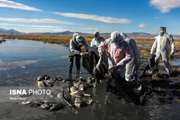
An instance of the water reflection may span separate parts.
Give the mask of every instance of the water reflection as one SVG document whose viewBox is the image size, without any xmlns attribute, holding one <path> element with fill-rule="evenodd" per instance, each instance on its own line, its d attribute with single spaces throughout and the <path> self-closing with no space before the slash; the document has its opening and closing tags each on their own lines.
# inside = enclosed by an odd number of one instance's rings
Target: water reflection
<svg viewBox="0 0 180 120">
<path fill-rule="evenodd" d="M 33 83 L 34 78 L 40 74 L 47 74 L 52 75 L 52 76 L 61 74 L 62 75 L 66 76 L 66 75 L 68 63 L 67 57 L 68 58 L 67 54 L 68 50 L 67 47 L 63 46 L 64 45 L 50 44 L 41 42 L 25 40 L 7 40 L 7 41 L 0 45 L 0 75 L 1 81 L 0 85 L 28 85 Z"/>
<path fill-rule="evenodd" d="M 26 67 L 26 66 L 37 63 L 39 61 L 35 60 L 29 60 L 15 61 L 10 61 L 8 62 L 0 60 L 0 72 L 2 70 L 7 71 L 5 70 L 16 69 L 19 67 L 25 69 Z"/>
</svg>

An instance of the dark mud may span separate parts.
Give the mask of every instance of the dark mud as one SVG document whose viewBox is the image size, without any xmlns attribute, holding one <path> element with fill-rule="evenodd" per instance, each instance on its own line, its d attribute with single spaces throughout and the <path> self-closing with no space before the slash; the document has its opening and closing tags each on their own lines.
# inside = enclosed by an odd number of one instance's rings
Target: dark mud
<svg viewBox="0 0 180 120">
<path fill-rule="evenodd" d="M 34 106 L 34 107 L 27 105 L 21 105 L 20 102 L 15 103 L 13 102 L 8 102 L 0 103 L 0 119 L 3 120 L 42 120 L 40 119 L 47 120 L 56 120 L 60 119 L 65 120 L 85 120 L 83 119 L 92 120 L 132 120 L 130 119 L 137 120 L 170 120 L 168 119 L 175 120 L 179 120 L 180 118 L 178 111 L 180 108 L 180 91 L 179 87 L 180 83 L 175 83 L 172 81 L 149 81 L 144 84 L 148 84 L 150 90 L 148 92 L 144 97 L 145 101 L 143 105 L 139 105 L 135 104 L 133 100 L 130 96 L 126 95 L 122 95 L 111 93 L 107 103 L 105 103 L 107 93 L 105 89 L 106 83 L 104 82 L 99 85 L 96 89 L 94 96 L 94 102 L 91 106 L 79 108 L 77 113 L 71 108 L 67 106 L 62 109 L 56 110 L 58 111 L 53 111 L 43 110 L 38 107 Z"/>
</svg>

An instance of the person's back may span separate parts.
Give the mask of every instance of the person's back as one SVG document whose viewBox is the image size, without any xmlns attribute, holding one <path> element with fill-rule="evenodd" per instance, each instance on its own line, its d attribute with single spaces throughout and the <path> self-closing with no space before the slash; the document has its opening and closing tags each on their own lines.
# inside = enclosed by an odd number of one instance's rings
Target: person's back
<svg viewBox="0 0 180 120">
<path fill-rule="evenodd" d="M 108 47 L 108 51 L 110 55 L 113 59 L 116 65 L 117 64 L 121 64 L 119 62 L 126 57 L 126 53 L 129 52 L 128 44 L 124 41 L 121 41 L 120 44 L 116 45 L 118 44 L 113 43 L 109 44 Z"/>
<path fill-rule="evenodd" d="M 120 35 L 121 34 L 117 32 L 113 32 L 111 35 L 111 40 L 108 45 L 108 59 L 109 69 L 110 71 L 114 71 L 114 70 L 117 72 L 113 72 L 113 75 L 115 79 L 118 79 L 120 77 L 122 79 L 124 78 L 125 70 L 125 66 L 131 59 L 131 54 L 128 44 L 124 41 Z"/>
<path fill-rule="evenodd" d="M 126 64 L 126 68 L 125 77 L 126 81 L 128 81 L 137 80 L 138 78 L 138 70 L 140 59 L 140 54 L 136 44 L 136 41 L 134 39 L 130 39 L 125 33 L 121 33 L 121 35 L 123 38 L 127 43 L 131 51 L 132 58 L 131 61 L 130 61 Z"/>
<path fill-rule="evenodd" d="M 137 46 L 136 41 L 133 39 L 128 39 L 130 38 L 126 39 L 125 40 L 128 44 L 132 52 L 132 55 L 135 62 L 136 63 L 138 64 L 140 60 L 140 55 L 139 50 Z"/>
</svg>

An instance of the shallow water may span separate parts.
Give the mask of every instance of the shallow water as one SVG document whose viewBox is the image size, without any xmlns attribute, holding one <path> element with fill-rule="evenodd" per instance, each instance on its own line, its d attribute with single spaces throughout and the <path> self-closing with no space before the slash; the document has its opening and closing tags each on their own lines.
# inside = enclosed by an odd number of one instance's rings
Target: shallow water
<svg viewBox="0 0 180 120">
<path fill-rule="evenodd" d="M 33 83 L 32 81 L 39 75 L 44 74 L 53 75 L 61 75 L 66 76 L 68 65 L 68 54 L 67 56 L 68 49 L 64 46 L 63 45 L 51 44 L 41 42 L 22 40 L 7 40 L 7 41 L 1 44 L 0 45 L 0 79 L 1 77 L 0 85 L 4 86 L 5 85 L 28 85 Z"/>
<path fill-rule="evenodd" d="M 177 66 L 180 66 L 180 59 L 175 59 L 170 63 Z"/>
<path fill-rule="evenodd" d="M 180 120 L 180 104 L 174 101 L 168 102 L 161 104 L 157 102 L 159 98 L 157 95 L 153 96 L 152 101 L 149 101 L 148 105 L 143 106 L 135 105 L 117 97 L 118 96 L 111 95 L 110 104 L 104 105 L 105 93 L 106 95 L 104 85 L 100 85 L 97 89 L 97 94 L 95 103 L 91 106 L 80 109 L 79 114 L 75 114 L 70 110 L 60 110 L 56 112 L 51 112 L 43 110 L 36 108 L 31 108 L 27 106 L 22 106 L 18 104 L 14 103 L 0 103 L 0 119 L 7 120 L 23 120 L 21 119 L 30 120 L 41 120 L 39 119 L 48 120 L 54 120 L 58 119 L 69 120 L 105 120 Z M 61 45 L 44 43 L 40 42 L 21 40 L 8 40 L 0 45 L 0 86 L 20 86 L 33 85 L 33 81 L 38 75 L 43 74 L 47 74 L 52 76 L 56 75 L 60 75 L 67 76 L 68 64 L 68 55 L 67 57 L 68 50 L 65 46 Z M 176 64 L 179 63 L 177 60 Z"/>
<path fill-rule="evenodd" d="M 4 86 L 4 85 L 8 86 L 9 85 L 13 86 L 13 85 L 17 86 L 18 85 L 29 85 L 33 83 L 32 81 L 39 75 L 43 74 L 47 74 L 53 76 L 58 75 L 62 75 L 65 77 L 67 76 L 68 66 L 68 48 L 62 45 L 54 44 L 52 44 L 41 42 L 26 40 L 7 40 L 7 41 L 0 44 L 0 76 L 1 80 L 0 81 L 0 85 Z M 173 65 L 180 66 L 180 59 L 176 59 L 171 62 Z"/>
</svg>

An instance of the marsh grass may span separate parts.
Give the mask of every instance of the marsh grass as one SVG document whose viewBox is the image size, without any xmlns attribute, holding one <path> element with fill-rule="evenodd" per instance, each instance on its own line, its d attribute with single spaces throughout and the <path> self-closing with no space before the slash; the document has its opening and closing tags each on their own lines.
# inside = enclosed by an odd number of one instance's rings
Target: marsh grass
<svg viewBox="0 0 180 120">
<path fill-rule="evenodd" d="M 73 36 L 65 36 L 61 35 L 63 36 L 60 36 L 56 35 L 58 36 L 52 35 L 39 35 L 30 34 L 26 35 L 9 35 L 11 36 L 7 35 L 1 35 L 3 38 L 8 39 L 18 39 L 29 40 L 40 41 L 50 43 L 63 44 L 68 45 L 70 40 L 72 37 Z M 90 42 L 92 38 L 91 36 L 86 36 L 87 41 Z"/>
<path fill-rule="evenodd" d="M 152 38 L 137 38 L 135 39 L 138 45 L 139 43 L 142 47 L 139 47 L 141 55 L 141 57 L 142 55 L 144 59 L 145 58 L 149 57 L 150 51 L 152 45 L 154 41 L 154 39 Z M 176 49 L 175 58 L 180 58 L 180 39 L 176 39 L 175 42 Z M 148 45 L 150 46 L 150 48 L 146 48 L 142 46 L 145 46 Z"/>
<path fill-rule="evenodd" d="M 29 34 L 27 35 L 13 35 L 9 36 L 5 35 L 0 35 L 4 38 L 9 39 L 20 39 L 27 40 L 42 41 L 46 43 L 50 43 L 63 44 L 67 46 L 69 44 L 69 40 L 70 40 L 72 36 L 68 35 L 70 36 L 66 36 L 60 35 L 62 36 L 48 35 L 39 35 Z M 141 57 L 142 55 L 144 59 L 145 58 L 149 57 L 150 49 L 150 48 L 152 45 L 154 41 L 154 39 L 152 38 L 144 38 L 140 37 L 138 38 L 134 38 L 136 41 L 139 46 L 140 44 L 139 50 L 140 48 Z M 180 58 L 180 38 L 179 40 L 175 40 L 176 42 L 176 52 L 175 57 L 176 57 Z M 85 37 L 89 44 L 93 37 L 94 36 L 85 36 Z M 144 46 L 150 46 L 149 48 Z"/>
</svg>

